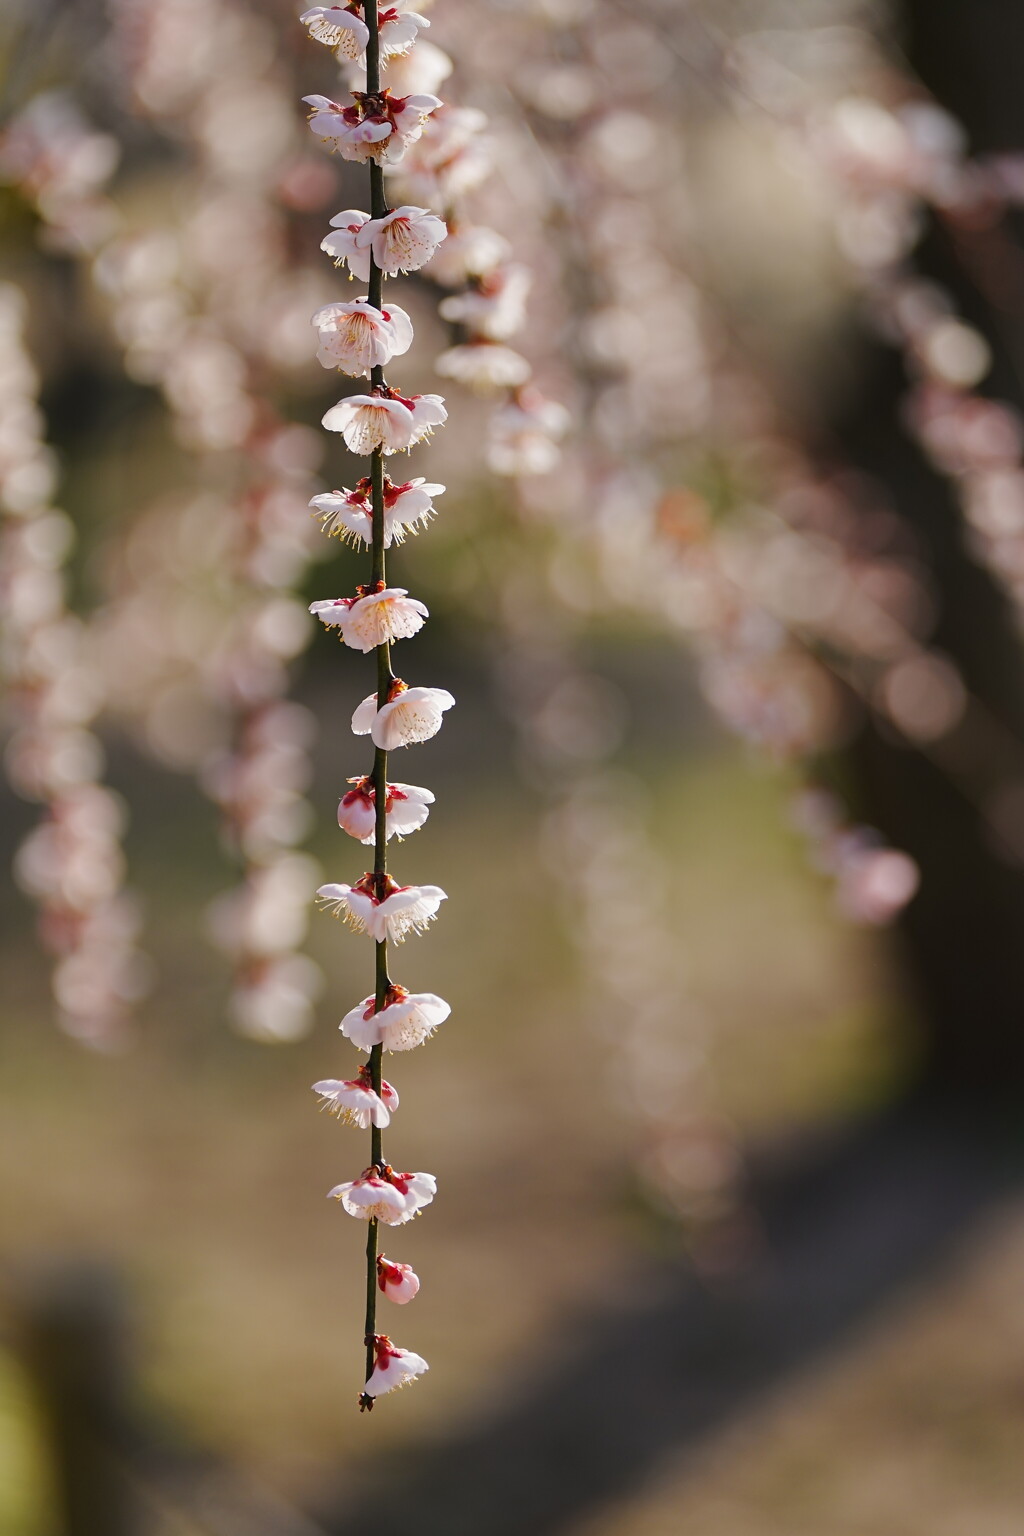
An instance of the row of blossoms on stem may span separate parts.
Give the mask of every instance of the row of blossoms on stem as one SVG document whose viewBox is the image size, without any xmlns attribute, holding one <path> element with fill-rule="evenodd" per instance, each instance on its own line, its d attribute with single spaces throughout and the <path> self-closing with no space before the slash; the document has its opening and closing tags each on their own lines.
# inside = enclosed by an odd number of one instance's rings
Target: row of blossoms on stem
<svg viewBox="0 0 1024 1536">
<path fill-rule="evenodd" d="M 351 717 L 352 735 L 369 737 L 374 750 L 369 772 L 349 778 L 338 807 L 338 826 L 356 842 L 373 846 L 373 867 L 349 883 L 329 882 L 316 892 L 321 906 L 375 945 L 375 987 L 341 1020 L 341 1033 L 368 1058 L 353 1077 L 324 1079 L 313 1085 L 322 1106 L 344 1123 L 370 1131 L 370 1156 L 364 1171 L 329 1190 L 348 1215 L 367 1224 L 366 1369 L 359 1407 L 371 1410 L 377 1397 L 427 1371 L 426 1361 L 376 1330 L 377 1296 L 406 1305 L 421 1288 L 413 1269 L 379 1252 L 379 1228 L 404 1226 L 433 1200 L 437 1182 L 431 1173 L 397 1171 L 383 1156 L 382 1133 L 399 1107 L 399 1093 L 382 1075 L 382 1055 L 420 1046 L 450 1014 L 449 1004 L 432 993 L 412 993 L 391 978 L 389 948 L 427 929 L 447 896 L 435 885 L 400 885 L 388 870 L 388 844 L 423 827 L 435 798 L 428 788 L 389 779 L 389 754 L 435 736 L 454 700 L 445 689 L 408 685 L 392 671 L 391 647 L 418 634 L 429 616 L 427 606 L 387 579 L 386 552 L 428 524 L 444 486 L 417 478 L 399 483 L 385 470 L 389 458 L 426 440 L 446 419 L 445 401 L 437 394 L 411 394 L 388 382 L 383 371 L 413 346 L 413 326 L 405 309 L 383 298 L 384 281 L 423 268 L 447 236 L 446 222 L 419 203 L 388 207 L 382 168 L 403 156 L 442 104 L 432 93 L 397 94 L 380 82 L 381 60 L 408 54 L 427 21 L 402 3 L 379 11 L 375 0 L 353 0 L 347 7 L 315 7 L 300 18 L 313 39 L 333 50 L 340 60 L 363 65 L 366 85 L 343 104 L 319 95 L 307 97 L 312 134 L 344 159 L 367 164 L 370 209 L 345 209 L 333 217 L 321 248 L 366 288 L 357 298 L 325 304 L 312 316 L 320 365 L 367 383 L 364 391 L 346 395 L 323 415 L 323 427 L 340 435 L 350 453 L 368 459 L 368 472 L 349 487 L 315 495 L 310 505 L 325 534 L 371 552 L 369 579 L 350 596 L 314 601 L 309 611 L 348 649 L 375 656 L 376 686 Z"/>
<path fill-rule="evenodd" d="M 391 240 L 415 241 L 424 275 L 449 292 L 438 307 L 450 331 L 450 343 L 434 363 L 438 374 L 494 402 L 487 425 L 486 458 L 491 472 L 514 478 L 547 474 L 556 467 L 569 419 L 565 406 L 544 396 L 533 381 L 530 361 L 510 344 L 526 325 L 531 276 L 528 267 L 514 258 L 509 238 L 480 220 L 473 206 L 475 196 L 493 176 L 495 143 L 486 114 L 475 107 L 440 102 L 434 93 L 454 70 L 450 56 L 420 34 L 426 21 L 400 6 L 381 14 L 382 91 L 376 100 L 367 95 L 364 53 L 348 42 L 352 21 L 337 21 L 338 11 L 312 10 L 303 18 L 313 35 L 333 43 L 332 24 L 339 28 L 337 51 L 352 92 L 352 105 L 343 107 L 322 97 L 310 98 L 312 131 L 338 147 L 347 158 L 362 158 L 373 146 L 387 176 L 397 183 L 408 202 L 395 210 Z M 366 215 L 338 214 L 339 234 L 327 236 L 322 247 L 354 277 L 363 280 L 370 233 L 355 222 Z M 425 248 L 440 220 L 428 214 L 424 203 L 442 212 L 448 239 L 437 249 Z M 398 46 L 411 23 L 417 30 L 414 48 Z M 376 259 L 388 272 L 396 255 L 380 249 Z"/>
</svg>

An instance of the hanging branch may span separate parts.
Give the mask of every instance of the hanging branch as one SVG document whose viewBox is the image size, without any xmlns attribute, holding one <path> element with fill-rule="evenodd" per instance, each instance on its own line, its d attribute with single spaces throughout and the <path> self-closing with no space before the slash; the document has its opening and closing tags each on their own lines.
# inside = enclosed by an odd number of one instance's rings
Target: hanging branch
<svg viewBox="0 0 1024 1536">
<path fill-rule="evenodd" d="M 326 1080 L 313 1085 L 331 1111 L 371 1132 L 370 1162 L 361 1176 L 330 1191 L 350 1215 L 367 1220 L 365 1341 L 366 1375 L 359 1408 L 372 1409 L 376 1397 L 426 1371 L 426 1361 L 376 1331 L 377 1291 L 402 1304 L 418 1292 L 419 1280 L 408 1265 L 390 1262 L 379 1250 L 379 1225 L 403 1225 L 432 1200 L 437 1184 L 429 1173 L 397 1173 L 384 1158 L 382 1135 L 399 1098 L 382 1076 L 382 1052 L 410 1049 L 423 1042 L 451 1010 L 434 994 L 410 994 L 389 977 L 388 945 L 426 927 L 446 896 L 437 886 L 398 886 L 387 869 L 387 840 L 423 825 L 434 797 L 426 788 L 388 782 L 388 752 L 433 736 L 454 699 L 444 690 L 408 686 L 391 671 L 391 644 L 417 633 L 428 614 L 424 605 L 386 582 L 386 549 L 433 514 L 432 497 L 445 489 L 415 481 L 396 486 L 385 472 L 385 457 L 420 441 L 447 418 L 440 396 L 405 396 L 385 381 L 384 366 L 411 346 L 413 327 L 403 309 L 382 300 L 383 278 L 423 266 L 447 232 L 442 221 L 423 208 L 388 209 L 381 162 L 399 159 L 440 101 L 432 95 L 395 96 L 380 84 L 381 54 L 407 52 L 424 22 L 413 14 L 378 13 L 376 0 L 354 0 L 346 9 L 316 7 L 301 18 L 312 35 L 346 61 L 365 56 L 366 88 L 344 106 L 321 96 L 308 97 L 311 130 L 345 158 L 368 164 L 370 214 L 351 209 L 336 216 L 323 248 L 367 284 L 367 297 L 324 306 L 313 318 L 321 364 L 370 381 L 369 394 L 345 397 L 325 414 L 322 425 L 341 434 L 351 452 L 370 457 L 369 473 L 355 488 L 316 497 L 312 503 L 327 533 L 371 547 L 370 580 L 351 598 L 314 602 L 312 610 L 348 647 L 376 655 L 376 689 L 353 715 L 353 733 L 371 736 L 375 748 L 372 769 L 342 798 L 338 813 L 343 831 L 374 847 L 373 868 L 352 885 L 328 884 L 318 891 L 321 904 L 376 941 L 375 992 L 347 1014 L 340 1028 L 369 1058 L 354 1080 Z"/>
</svg>

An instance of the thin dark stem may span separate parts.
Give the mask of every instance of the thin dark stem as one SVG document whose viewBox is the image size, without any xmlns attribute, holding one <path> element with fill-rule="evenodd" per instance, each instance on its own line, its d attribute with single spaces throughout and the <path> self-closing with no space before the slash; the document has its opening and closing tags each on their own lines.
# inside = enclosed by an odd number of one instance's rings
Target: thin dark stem
<svg viewBox="0 0 1024 1536">
<path fill-rule="evenodd" d="M 383 452 L 378 448 L 371 458 L 372 552 L 371 582 L 375 586 L 386 584 Z M 382 898 L 387 866 L 386 806 L 387 796 L 387 752 L 376 748 L 372 773 L 375 803 L 374 873 L 378 878 L 378 896 Z M 378 1223 L 374 1219 L 368 1223 L 365 1330 L 367 1381 L 374 1370 L 377 1284 Z M 364 0 L 363 16 L 370 34 L 366 52 L 367 93 L 373 94 L 380 89 L 380 58 L 376 0 Z M 386 939 L 376 944 L 375 1010 L 384 1008 L 389 983 Z M 376 648 L 378 709 L 387 703 L 392 674 L 387 642 Z M 382 167 L 373 161 L 369 162 L 371 217 L 382 217 L 386 210 Z M 382 274 L 371 254 L 368 303 L 382 309 Z M 382 1046 L 376 1045 L 370 1052 L 369 1069 L 373 1090 L 380 1095 L 382 1074 Z M 371 1129 L 371 1164 L 383 1165 L 382 1133 L 378 1126 Z M 371 371 L 371 388 L 384 386 L 383 370 L 379 366 Z M 365 1406 L 372 1406 L 372 1399 L 367 1399 Z"/>
</svg>

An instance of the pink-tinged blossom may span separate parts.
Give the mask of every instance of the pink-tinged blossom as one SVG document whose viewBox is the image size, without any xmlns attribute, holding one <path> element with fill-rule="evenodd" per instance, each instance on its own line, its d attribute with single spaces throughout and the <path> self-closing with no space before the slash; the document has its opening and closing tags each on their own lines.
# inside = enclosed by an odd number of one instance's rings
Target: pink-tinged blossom
<svg viewBox="0 0 1024 1536">
<path fill-rule="evenodd" d="M 373 1399 L 394 1389 L 401 1387 L 427 1371 L 429 1367 L 425 1360 L 413 1352 L 395 1347 L 387 1336 L 375 1336 L 375 1367 L 364 1387 L 364 1396 Z"/>
<path fill-rule="evenodd" d="M 353 92 L 351 102 L 345 105 L 318 94 L 302 98 L 311 108 L 309 119 L 311 131 L 346 160 L 398 163 L 408 148 L 419 138 L 429 115 L 442 104 L 438 98 L 427 93 L 394 98 L 386 88 L 377 94 Z"/>
<path fill-rule="evenodd" d="M 364 297 L 349 302 L 328 304 L 314 313 L 311 323 L 317 332 L 318 342 L 317 359 L 325 367 L 338 369 L 352 376 L 369 376 L 372 367 L 385 366 L 392 358 L 408 351 L 413 339 L 412 322 L 405 311 L 392 304 L 379 310 Z"/>
<path fill-rule="evenodd" d="M 331 231 L 321 242 L 320 248 L 331 257 L 336 266 L 347 264 L 350 276 L 368 283 L 370 278 L 370 251 L 358 246 L 356 238 L 359 232 L 369 221 L 369 215 L 359 210 L 344 210 L 330 219 Z"/>
<path fill-rule="evenodd" d="M 385 998 L 385 1007 L 375 1012 L 375 996 L 366 998 L 343 1018 L 339 1027 L 344 1035 L 358 1048 L 368 1052 L 378 1044 L 391 1053 L 415 1049 L 427 1040 L 450 1015 L 450 1005 L 437 995 L 429 993 L 410 993 L 398 984 L 391 983 Z"/>
<path fill-rule="evenodd" d="M 532 372 L 529 362 L 520 354 L 505 345 L 486 341 L 473 341 L 448 349 L 437 357 L 435 364 L 437 373 L 484 394 L 520 386 L 526 383 Z"/>
<path fill-rule="evenodd" d="M 354 598 L 314 601 L 309 609 L 325 626 L 337 628 L 344 644 L 365 654 L 383 644 L 414 636 L 423 626 L 429 612 L 422 602 L 409 597 L 406 588 L 384 588 L 379 591 L 362 594 Z"/>
<path fill-rule="evenodd" d="M 447 690 L 424 687 L 409 688 L 396 679 L 391 688 L 393 696 L 383 707 L 377 709 L 377 695 L 370 695 L 358 707 L 352 716 L 352 731 L 357 735 L 369 734 L 377 748 L 387 751 L 428 740 L 440 730 L 443 713 L 454 705 L 455 699 Z"/>
<path fill-rule="evenodd" d="M 568 411 L 561 403 L 547 399 L 533 388 L 517 392 L 511 401 L 497 410 L 491 420 L 487 462 L 494 473 L 511 476 L 549 473 L 557 464 L 560 454 L 557 444 L 568 428 L 570 419 Z"/>
<path fill-rule="evenodd" d="M 328 1198 L 338 1199 L 348 1214 L 363 1220 L 377 1220 L 388 1225 L 401 1225 L 414 1218 L 422 1208 L 431 1202 L 436 1192 L 436 1179 L 428 1173 L 396 1173 L 386 1165 L 383 1169 L 369 1167 L 357 1180 L 339 1184 L 329 1191 Z"/>
<path fill-rule="evenodd" d="M 405 0 L 400 0 L 395 6 L 382 6 L 378 12 L 378 27 L 382 62 L 393 57 L 402 57 L 409 53 L 417 39 L 420 31 L 429 28 L 430 21 L 418 13 L 406 9 Z"/>
<path fill-rule="evenodd" d="M 382 1254 L 377 1256 L 377 1280 L 380 1291 L 391 1301 L 400 1305 L 406 1304 L 416 1296 L 420 1288 L 420 1280 L 410 1265 L 391 1261 Z"/>
<path fill-rule="evenodd" d="M 324 910 L 341 917 L 356 933 L 365 933 L 377 942 L 404 942 L 409 933 L 421 933 L 437 915 L 441 903 L 448 897 L 438 886 L 399 886 L 389 875 L 378 876 L 370 871 L 352 886 L 344 884 L 325 884 L 318 889 L 317 896 Z M 381 889 L 385 892 L 383 898 L 376 895 Z"/>
<path fill-rule="evenodd" d="M 505 341 L 522 328 L 526 317 L 525 303 L 532 281 L 530 271 L 522 265 L 508 264 L 493 270 L 464 293 L 451 295 L 442 301 L 438 311 L 447 320 L 463 324 L 476 336 L 493 341 Z"/>
<path fill-rule="evenodd" d="M 433 394 L 404 397 L 375 394 L 348 396 L 325 413 L 321 423 L 328 430 L 341 432 L 350 452 L 367 457 L 379 448 L 387 455 L 403 450 L 431 435 L 434 427 L 448 419 L 442 397 Z"/>
<path fill-rule="evenodd" d="M 397 1349 L 387 1336 L 378 1332 L 373 1343 L 375 1366 L 361 1394 L 368 1398 L 380 1398 L 397 1387 L 402 1387 L 430 1368 L 422 1355 L 413 1355 L 410 1349 Z"/>
<path fill-rule="evenodd" d="M 300 22 L 306 26 L 311 38 L 335 50 L 338 60 L 355 60 L 363 56 L 369 39 L 369 29 L 354 9 L 340 7 L 315 7 L 300 15 Z"/>
<path fill-rule="evenodd" d="M 386 799 L 386 834 L 388 841 L 392 836 L 405 837 L 423 825 L 429 814 L 429 808 L 435 798 L 432 792 L 422 787 L 395 783 L 388 783 Z M 370 778 L 359 778 L 348 781 L 355 786 L 343 796 L 338 807 L 338 823 L 343 830 L 364 844 L 372 844 L 375 839 L 375 786 Z"/>
<path fill-rule="evenodd" d="M 384 547 L 402 543 L 407 534 L 416 534 L 436 513 L 432 498 L 444 493 L 445 486 L 426 482 L 422 476 L 397 486 L 385 475 L 384 480 Z M 323 531 L 330 536 L 339 536 L 343 542 L 355 545 L 361 541 L 369 546 L 372 542 L 372 508 L 369 478 L 363 478 L 353 490 L 336 491 L 315 496 L 310 503 L 320 518 Z"/>
<path fill-rule="evenodd" d="M 399 1106 L 399 1096 L 390 1083 L 382 1081 L 379 1096 L 373 1088 L 368 1066 L 363 1066 L 354 1080 L 323 1080 L 313 1084 L 313 1090 L 321 1097 L 322 1107 L 345 1123 L 367 1130 L 370 1126 L 385 1128 L 390 1122 L 390 1114 Z"/>
<path fill-rule="evenodd" d="M 486 226 L 457 225 L 449 220 L 446 240 L 431 259 L 427 270 L 430 277 L 440 285 L 453 288 L 458 287 L 473 279 L 481 279 L 507 260 L 511 250 L 510 244 L 502 235 Z"/>
<path fill-rule="evenodd" d="M 408 185 L 413 196 L 424 203 L 445 207 L 480 184 L 491 171 L 490 147 L 480 134 L 488 122 L 485 114 L 476 109 L 446 106 L 430 118 L 428 128 L 420 136 L 402 166 L 402 184 Z"/>
<path fill-rule="evenodd" d="M 368 115 L 356 103 L 345 106 L 321 95 L 310 95 L 302 99 L 310 106 L 309 123 L 311 132 L 347 160 L 362 161 L 383 159 L 394 126 L 386 115 Z"/>
<path fill-rule="evenodd" d="M 361 249 L 371 248 L 376 265 L 388 276 L 420 269 L 432 257 L 446 236 L 447 228 L 444 222 L 425 208 L 405 204 L 379 219 L 372 219 L 362 226 L 355 239 Z"/>
<path fill-rule="evenodd" d="M 836 903 L 843 915 L 856 923 L 872 926 L 884 926 L 892 922 L 917 892 L 920 884 L 920 870 L 915 860 L 902 850 L 860 843 L 860 839 L 850 839 L 850 846 L 840 854 L 836 874 Z"/>
<path fill-rule="evenodd" d="M 359 13 L 360 7 L 355 4 L 346 7 L 314 7 L 299 17 L 313 39 L 333 49 L 339 61 L 352 63 L 363 59 L 369 39 L 369 29 Z M 407 9 L 407 0 L 397 0 L 397 4 L 379 7 L 377 21 L 381 58 L 405 55 L 413 45 L 420 30 L 430 27 L 427 19 Z"/>
</svg>

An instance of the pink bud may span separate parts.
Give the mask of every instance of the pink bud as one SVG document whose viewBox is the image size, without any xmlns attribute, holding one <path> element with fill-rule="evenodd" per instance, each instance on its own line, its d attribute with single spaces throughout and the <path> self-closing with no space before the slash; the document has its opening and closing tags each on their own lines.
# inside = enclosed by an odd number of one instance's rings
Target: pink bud
<svg viewBox="0 0 1024 1536">
<path fill-rule="evenodd" d="M 379 1288 L 386 1297 L 397 1304 L 407 1304 L 420 1290 L 420 1281 L 410 1265 L 389 1261 L 381 1254 L 377 1259 L 377 1275 Z"/>
</svg>

